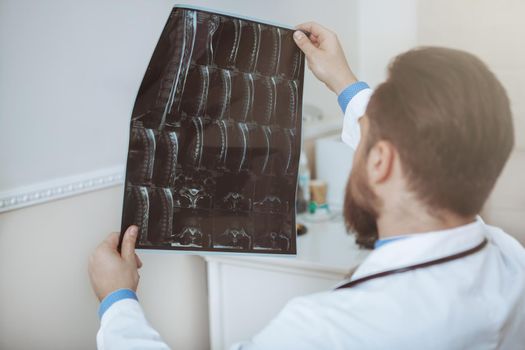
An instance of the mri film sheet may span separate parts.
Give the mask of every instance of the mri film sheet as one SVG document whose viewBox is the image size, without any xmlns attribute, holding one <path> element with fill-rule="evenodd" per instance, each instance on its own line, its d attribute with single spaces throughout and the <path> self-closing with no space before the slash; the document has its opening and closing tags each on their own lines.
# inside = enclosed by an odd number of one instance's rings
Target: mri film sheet
<svg viewBox="0 0 525 350">
<path fill-rule="evenodd" d="M 122 224 L 122 233 L 131 223 L 139 226 L 138 248 L 154 249 L 291 254 L 296 254 L 295 201 L 301 138 L 301 112 L 304 65 L 304 57 L 293 41 L 293 31 L 282 27 L 192 8 L 174 7 L 155 49 L 139 90 L 132 113 L 126 175 Z"/>
</svg>

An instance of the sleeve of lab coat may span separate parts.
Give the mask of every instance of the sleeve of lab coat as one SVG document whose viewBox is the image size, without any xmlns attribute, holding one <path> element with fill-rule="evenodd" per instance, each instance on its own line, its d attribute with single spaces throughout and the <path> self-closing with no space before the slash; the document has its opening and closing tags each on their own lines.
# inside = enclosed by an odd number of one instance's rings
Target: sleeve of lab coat
<svg viewBox="0 0 525 350">
<path fill-rule="evenodd" d="M 342 131 L 342 141 L 355 150 L 360 140 L 361 135 L 358 121 L 365 113 L 368 103 L 373 92 L 369 87 L 360 91 L 354 96 L 352 98 L 346 107 L 345 112 Z"/>
<path fill-rule="evenodd" d="M 169 349 L 168 345 L 164 343 L 160 336 L 149 324 L 146 319 L 140 304 L 135 299 L 123 299 L 116 302 L 109 307 L 102 316 L 100 328 L 97 334 L 97 348 L 100 350 L 107 350 L 122 349 L 131 350 L 135 349 L 146 350 L 161 350 Z"/>
</svg>

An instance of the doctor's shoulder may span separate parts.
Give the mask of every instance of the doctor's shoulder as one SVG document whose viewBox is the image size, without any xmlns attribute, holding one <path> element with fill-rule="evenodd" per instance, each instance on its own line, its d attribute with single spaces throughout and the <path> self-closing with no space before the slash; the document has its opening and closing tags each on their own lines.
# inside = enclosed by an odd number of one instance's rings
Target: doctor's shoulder
<svg viewBox="0 0 525 350">
<path fill-rule="evenodd" d="M 525 269 L 525 248 L 518 242 L 516 238 L 507 233 L 502 229 L 498 227 L 485 224 L 484 223 L 488 237 L 491 243 L 498 247 L 501 251 L 506 256 L 522 263 Z"/>
<path fill-rule="evenodd" d="M 358 289 L 345 289 L 347 290 L 321 292 L 305 296 L 297 297 L 288 302 L 278 315 L 258 334 L 252 340 L 253 349 L 299 349 L 303 350 L 316 349 L 382 349 L 390 331 L 388 319 L 392 319 L 388 315 L 393 317 L 391 307 L 398 308 L 399 305 L 392 305 L 388 306 L 383 303 L 384 299 L 378 300 L 376 293 L 363 292 Z M 382 333 L 384 337 L 377 336 Z"/>
</svg>

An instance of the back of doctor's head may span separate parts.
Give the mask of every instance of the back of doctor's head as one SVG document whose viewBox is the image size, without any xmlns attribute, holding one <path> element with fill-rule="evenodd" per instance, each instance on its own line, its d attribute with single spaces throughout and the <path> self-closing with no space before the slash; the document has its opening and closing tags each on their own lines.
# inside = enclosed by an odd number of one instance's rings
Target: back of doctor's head
<svg viewBox="0 0 525 350">
<path fill-rule="evenodd" d="M 436 47 L 426 47 L 412 50 L 396 57 L 390 65 L 388 79 L 376 89 L 366 111 L 370 124 L 365 147 L 369 149 L 379 139 L 391 141 L 399 152 L 402 169 L 410 190 L 431 208 L 447 209 L 459 215 L 468 216 L 478 214 L 489 195 L 509 156 L 514 143 L 513 126 L 509 100 L 503 86 L 483 62 L 473 55 L 463 51 Z"/>
</svg>

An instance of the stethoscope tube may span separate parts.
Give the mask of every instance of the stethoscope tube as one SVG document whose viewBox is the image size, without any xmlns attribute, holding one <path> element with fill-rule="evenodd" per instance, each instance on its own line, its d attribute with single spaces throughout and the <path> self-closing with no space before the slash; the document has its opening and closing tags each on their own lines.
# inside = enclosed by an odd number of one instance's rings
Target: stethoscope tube
<svg viewBox="0 0 525 350">
<path fill-rule="evenodd" d="M 402 273 L 432 266 L 460 259 L 473 254 L 479 251 L 485 247 L 489 241 L 485 237 L 482 242 L 476 246 L 467 250 L 448 256 L 426 262 L 418 264 L 400 268 L 385 271 L 360 278 L 350 281 L 342 285 L 335 288 L 334 290 L 337 290 L 347 288 L 351 288 L 359 284 L 375 279 L 380 278 L 391 275 L 396 274 Z"/>
</svg>

